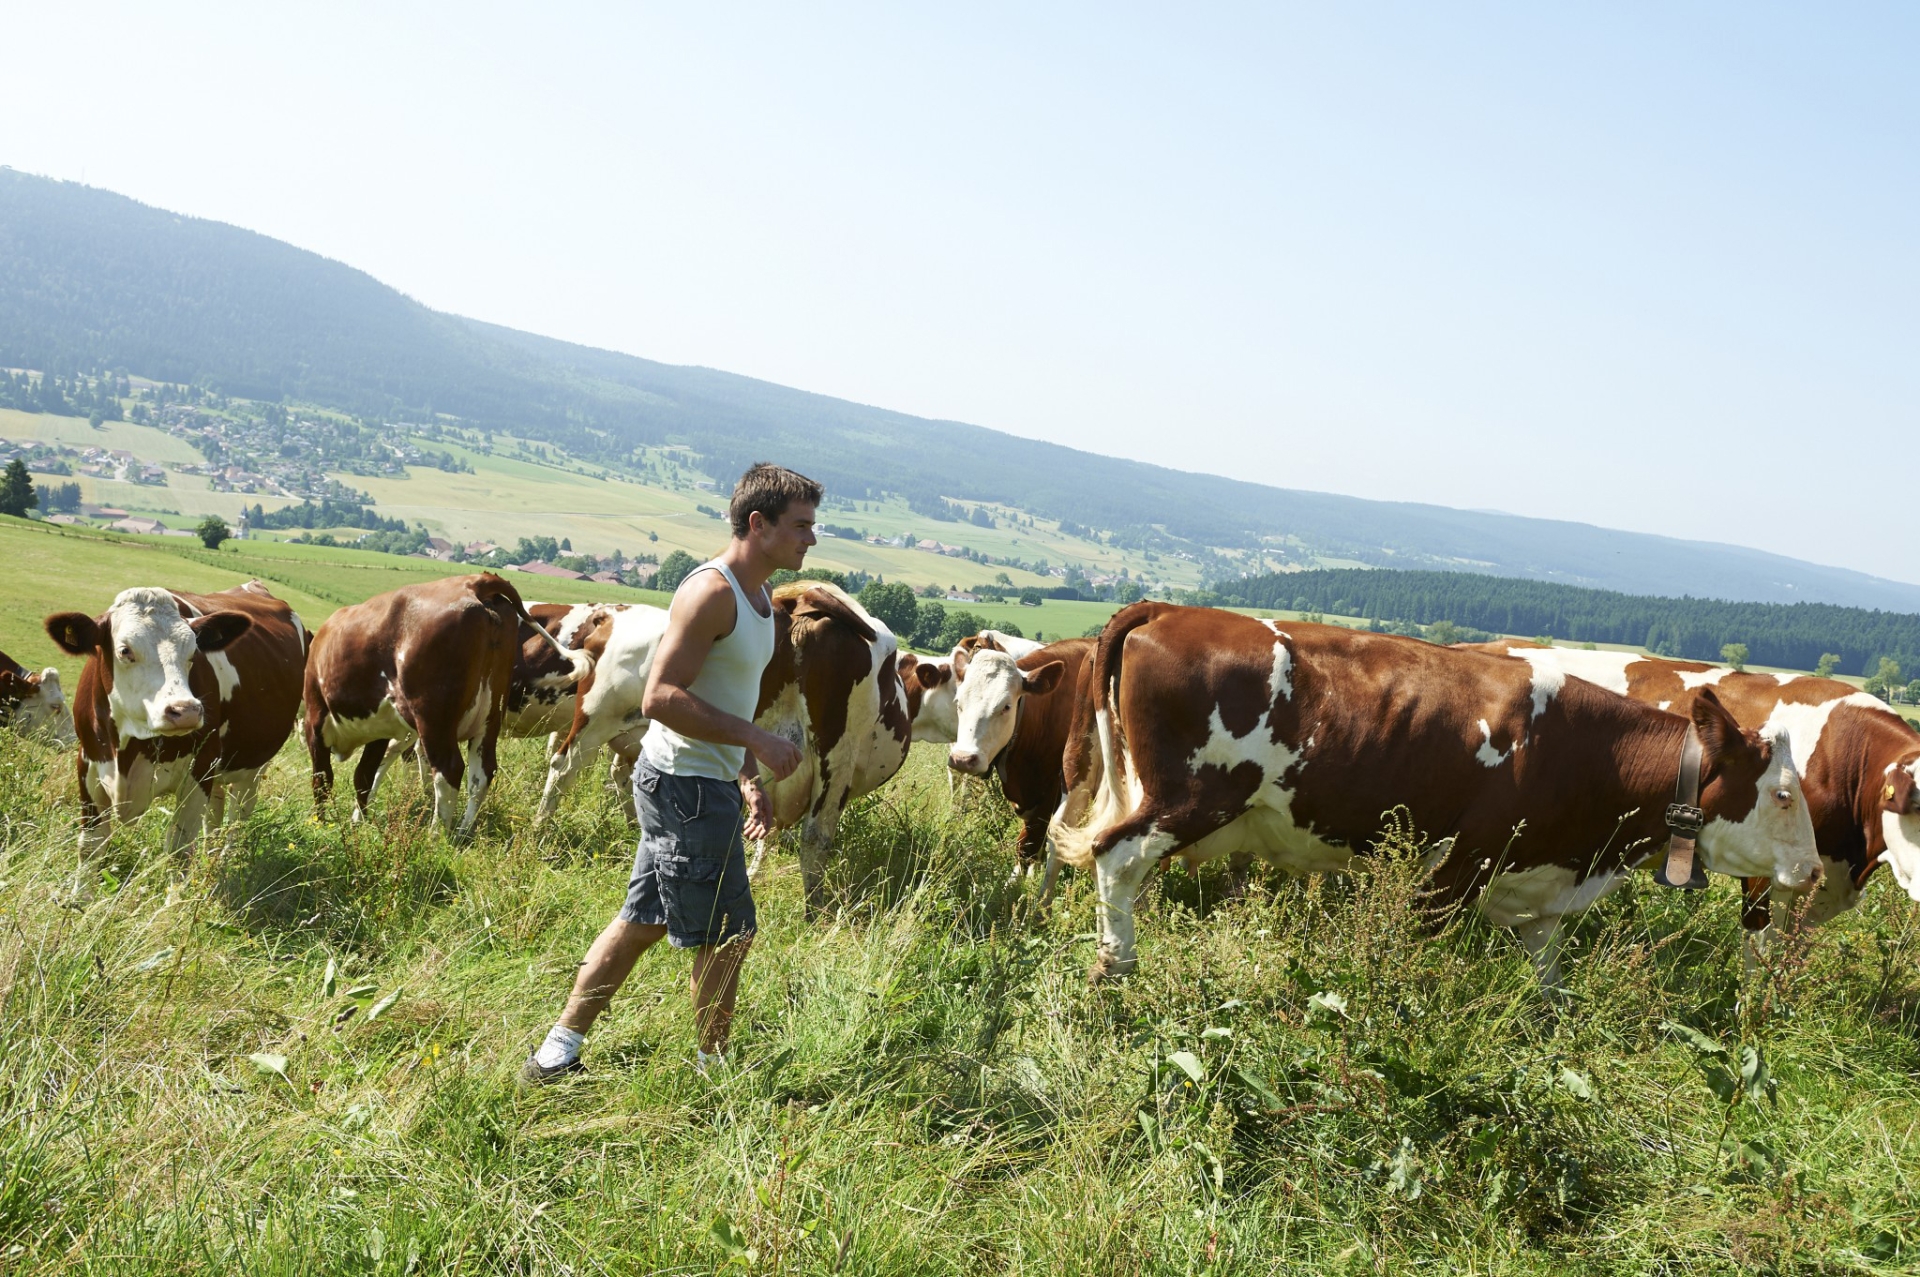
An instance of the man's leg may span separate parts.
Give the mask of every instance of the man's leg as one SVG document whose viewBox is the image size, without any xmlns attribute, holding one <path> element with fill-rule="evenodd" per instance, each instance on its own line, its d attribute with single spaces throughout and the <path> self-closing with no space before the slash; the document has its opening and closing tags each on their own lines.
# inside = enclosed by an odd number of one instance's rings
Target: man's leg
<svg viewBox="0 0 1920 1277">
<path fill-rule="evenodd" d="M 666 935 L 666 926 L 635 923 L 617 915 L 603 930 L 593 943 L 578 971 L 571 994 L 558 1024 L 584 1036 L 624 983 L 641 954 Z"/>
<path fill-rule="evenodd" d="M 531 1083 L 545 1082 L 580 1069 L 579 1057 L 585 1033 L 625 981 L 641 954 L 667 934 L 667 911 L 661 895 L 654 842 L 642 832 L 624 906 L 594 941 L 577 973 L 572 991 L 561 1017 L 522 1068 L 521 1080 Z M 653 828 L 662 827 L 655 812 Z"/>
<path fill-rule="evenodd" d="M 696 950 L 690 987 L 698 1045 L 703 1055 L 722 1055 L 726 1049 L 735 1008 L 739 973 L 752 942 L 752 934 L 744 934 L 718 946 L 701 946 Z"/>
</svg>

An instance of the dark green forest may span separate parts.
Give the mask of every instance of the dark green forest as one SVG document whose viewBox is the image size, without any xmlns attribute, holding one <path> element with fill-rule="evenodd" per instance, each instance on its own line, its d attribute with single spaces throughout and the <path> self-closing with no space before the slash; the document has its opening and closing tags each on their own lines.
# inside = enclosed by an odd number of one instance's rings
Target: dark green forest
<svg viewBox="0 0 1920 1277">
<path fill-rule="evenodd" d="M 1220 594 L 1249 606 L 1324 612 L 1425 625 L 1443 621 L 1502 634 L 1549 635 L 1557 640 L 1642 646 L 1656 655 L 1719 662 L 1723 644 L 1746 643 L 1752 663 L 1812 670 L 1824 653 L 1838 654 L 1842 673 L 1872 675 L 1882 657 L 1892 658 L 1905 670 L 1920 670 L 1920 616 L 1812 603 L 1781 605 L 1680 597 L 1648 597 L 1527 580 L 1451 572 L 1380 570 L 1318 570 L 1247 578 L 1218 585 Z"/>
<path fill-rule="evenodd" d="M 253 528 L 272 529 L 306 529 L 355 528 L 400 533 L 408 532 L 405 521 L 382 517 L 366 506 L 355 502 L 337 502 L 329 498 L 316 503 L 308 501 L 266 512 L 260 503 L 255 503 L 247 513 L 248 522 Z"/>
<path fill-rule="evenodd" d="M 920 419 L 705 368 L 677 367 L 436 313 L 358 270 L 243 229 L 161 211 L 104 191 L 0 169 L 0 367 L 44 369 L 71 385 L 75 375 L 114 370 L 257 400 L 298 399 L 374 419 L 431 421 L 435 414 L 560 445 L 579 456 L 619 464 L 641 446 L 680 443 L 695 449 L 705 472 L 724 486 L 752 461 L 773 457 L 815 476 L 842 498 L 900 494 L 918 511 L 960 516 L 950 501 L 994 503 L 1088 527 L 1123 545 L 1160 550 L 1261 547 L 1272 563 L 1310 562 L 1316 554 L 1383 566 L 1466 567 L 1644 593 L 1837 602 L 1920 611 L 1920 587 L 1748 550 L 1544 520 L 1299 491 L 1118 460 L 955 422 Z"/>
</svg>

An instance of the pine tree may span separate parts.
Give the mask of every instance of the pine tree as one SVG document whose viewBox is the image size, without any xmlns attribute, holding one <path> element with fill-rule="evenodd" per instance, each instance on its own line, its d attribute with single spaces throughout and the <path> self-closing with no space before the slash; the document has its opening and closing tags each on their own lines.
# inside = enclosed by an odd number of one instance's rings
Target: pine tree
<svg viewBox="0 0 1920 1277">
<path fill-rule="evenodd" d="M 0 483 L 0 514 L 23 517 L 38 504 L 38 497 L 24 460 L 16 457 L 8 466 Z"/>
</svg>

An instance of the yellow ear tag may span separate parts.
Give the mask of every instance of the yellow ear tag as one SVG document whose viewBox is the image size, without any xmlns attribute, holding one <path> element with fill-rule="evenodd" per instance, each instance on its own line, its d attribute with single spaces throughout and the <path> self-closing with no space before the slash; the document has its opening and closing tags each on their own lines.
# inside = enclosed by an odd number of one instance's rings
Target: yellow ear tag
<svg viewBox="0 0 1920 1277">
<path fill-rule="evenodd" d="M 1895 787 L 1890 783 L 1884 787 L 1883 794 L 1883 802 L 1891 802 L 1895 796 Z"/>
</svg>

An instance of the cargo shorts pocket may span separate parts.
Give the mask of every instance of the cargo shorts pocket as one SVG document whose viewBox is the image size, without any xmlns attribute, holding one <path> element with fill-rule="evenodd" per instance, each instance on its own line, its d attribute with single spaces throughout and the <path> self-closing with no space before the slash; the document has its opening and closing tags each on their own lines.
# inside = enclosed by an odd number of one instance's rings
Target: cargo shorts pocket
<svg viewBox="0 0 1920 1277">
<path fill-rule="evenodd" d="M 683 883 L 712 883 L 719 879 L 725 866 L 724 849 L 716 850 L 690 846 L 677 840 L 664 840 L 656 859 L 659 874 L 664 878 Z"/>
</svg>

